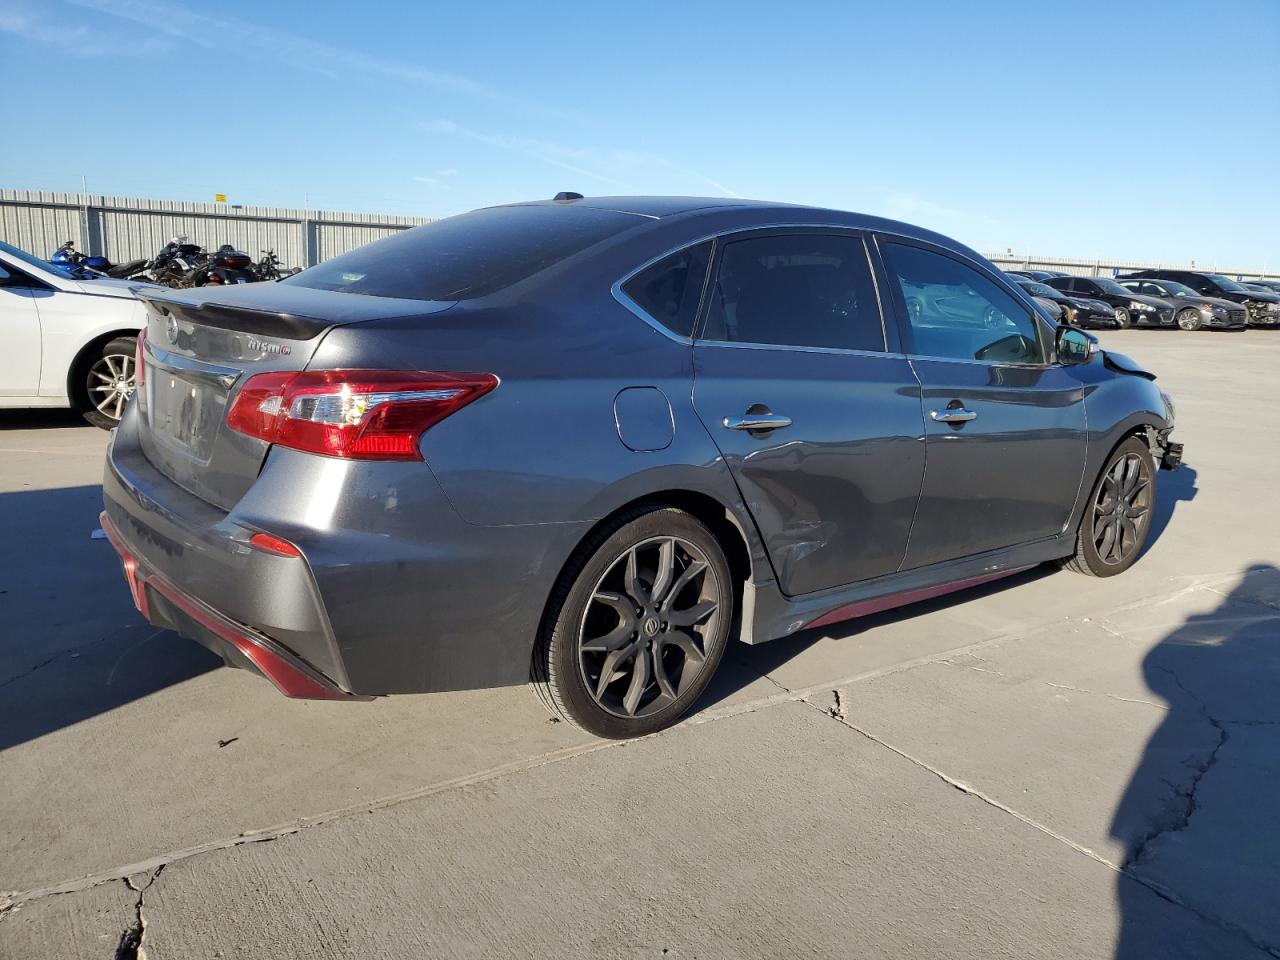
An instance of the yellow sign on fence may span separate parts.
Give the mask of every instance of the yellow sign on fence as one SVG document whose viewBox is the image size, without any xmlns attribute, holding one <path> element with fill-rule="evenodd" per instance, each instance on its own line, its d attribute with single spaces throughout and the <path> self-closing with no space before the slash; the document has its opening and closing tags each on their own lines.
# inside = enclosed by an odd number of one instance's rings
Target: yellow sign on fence
<svg viewBox="0 0 1280 960">
<path fill-rule="evenodd" d="M 215 193 L 215 202 L 222 203 L 226 203 L 227 199 L 226 195 L 221 193 Z"/>
</svg>

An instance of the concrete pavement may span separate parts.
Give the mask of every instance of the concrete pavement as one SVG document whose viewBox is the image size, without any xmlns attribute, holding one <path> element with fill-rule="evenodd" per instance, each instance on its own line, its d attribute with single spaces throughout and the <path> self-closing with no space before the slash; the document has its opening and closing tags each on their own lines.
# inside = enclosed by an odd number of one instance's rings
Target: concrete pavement
<svg viewBox="0 0 1280 960">
<path fill-rule="evenodd" d="M 298 703 L 136 617 L 108 545 L 94 540 L 103 435 L 64 415 L 0 415 L 0 528 L 10 549 L 0 587 L 0 890 L 12 891 L 0 919 L 0 957 L 104 957 L 139 938 L 148 957 L 546 956 L 1229 957 L 1280 955 L 1280 832 L 1273 826 L 1280 716 L 1272 691 L 1280 656 L 1280 513 L 1273 504 L 1280 448 L 1267 391 L 1280 360 L 1280 334 L 1104 333 L 1104 342 L 1150 365 L 1175 397 L 1188 467 L 1160 477 L 1158 538 L 1133 571 L 1103 582 L 1044 567 L 1005 582 L 817 634 L 732 651 L 700 711 L 678 728 L 634 744 L 603 744 L 548 720 L 526 689 L 490 690 L 356 704 Z"/>
</svg>

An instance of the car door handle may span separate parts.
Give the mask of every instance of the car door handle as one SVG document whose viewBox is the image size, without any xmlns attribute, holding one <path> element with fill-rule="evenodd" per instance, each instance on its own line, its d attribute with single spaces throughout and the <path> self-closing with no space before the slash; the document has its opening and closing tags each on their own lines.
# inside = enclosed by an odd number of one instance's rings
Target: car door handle
<svg viewBox="0 0 1280 960">
<path fill-rule="evenodd" d="M 792 424 L 791 418 L 770 413 L 763 414 L 749 414 L 739 417 L 723 417 L 722 424 L 725 428 L 734 430 L 761 431 L 785 428 Z"/>
<path fill-rule="evenodd" d="M 941 410 L 931 410 L 930 415 L 932 420 L 939 423 L 963 423 L 976 419 L 978 413 L 966 410 L 963 406 Z"/>
</svg>

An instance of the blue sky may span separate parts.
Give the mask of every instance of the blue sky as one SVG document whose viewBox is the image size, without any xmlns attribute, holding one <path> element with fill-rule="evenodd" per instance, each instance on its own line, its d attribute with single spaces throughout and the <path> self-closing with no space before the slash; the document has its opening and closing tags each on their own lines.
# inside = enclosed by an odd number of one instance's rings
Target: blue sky
<svg viewBox="0 0 1280 960">
<path fill-rule="evenodd" d="M 116 0 L 0 0 L 0 77 L 9 115 L 0 152 L 0 186 L 78 191 L 83 174 L 92 193 L 208 200 L 218 191 L 241 203 L 316 208 L 442 216 L 484 205 L 556 193 L 734 195 L 817 204 L 892 216 L 937 229 L 984 250 L 1280 267 L 1280 0 L 1207 3 L 750 3 L 409 3 Z"/>
</svg>

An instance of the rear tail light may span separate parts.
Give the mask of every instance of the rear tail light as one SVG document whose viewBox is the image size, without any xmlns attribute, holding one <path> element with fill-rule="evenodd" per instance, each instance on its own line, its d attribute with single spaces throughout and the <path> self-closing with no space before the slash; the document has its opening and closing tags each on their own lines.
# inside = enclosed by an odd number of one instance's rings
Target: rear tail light
<svg viewBox="0 0 1280 960">
<path fill-rule="evenodd" d="M 147 337 L 147 329 L 145 325 L 139 331 L 136 337 L 135 354 L 135 389 L 141 389 L 145 382 L 145 345 Z"/>
<path fill-rule="evenodd" d="M 422 460 L 418 442 L 425 431 L 498 385 L 498 378 L 489 373 L 465 373 L 341 370 L 261 373 L 250 378 L 239 391 L 226 417 L 229 428 L 264 441 L 308 452 L 349 459 L 372 460 Z"/>
</svg>

